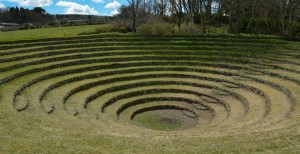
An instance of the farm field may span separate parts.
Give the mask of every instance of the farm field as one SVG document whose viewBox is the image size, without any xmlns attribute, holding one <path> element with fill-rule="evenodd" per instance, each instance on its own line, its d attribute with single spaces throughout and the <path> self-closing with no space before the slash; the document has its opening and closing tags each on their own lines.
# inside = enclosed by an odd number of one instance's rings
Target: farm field
<svg viewBox="0 0 300 154">
<path fill-rule="evenodd" d="M 151 37 L 145 37 L 137 35 L 111 34 L 78 35 L 77 31 L 65 37 L 59 34 L 41 33 L 41 36 L 20 38 L 14 37 L 3 39 L 4 33 L 0 33 L 0 92 L 0 153 L 222 153 L 261 152 L 300 153 L 300 43 L 288 41 L 272 36 L 210 35 Z"/>
<path fill-rule="evenodd" d="M 23 40 L 40 39 L 49 38 L 68 37 L 72 37 L 77 35 L 81 33 L 87 32 L 91 32 L 100 27 L 105 27 L 109 24 L 102 24 L 98 25 L 94 25 L 76 26 L 59 27 L 43 28 L 37 29 L 23 30 L 4 32 L 0 31 L 0 41 L 10 41 Z"/>
</svg>

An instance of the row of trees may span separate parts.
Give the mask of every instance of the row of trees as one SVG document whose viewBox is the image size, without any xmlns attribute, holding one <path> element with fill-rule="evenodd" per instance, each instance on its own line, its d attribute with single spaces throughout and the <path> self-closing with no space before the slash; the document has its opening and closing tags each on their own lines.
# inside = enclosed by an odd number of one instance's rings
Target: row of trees
<svg viewBox="0 0 300 154">
<path fill-rule="evenodd" d="M 53 21 L 53 16 L 50 16 L 52 15 L 46 13 L 46 11 L 42 8 L 40 7 L 36 7 L 31 10 L 23 8 L 24 7 L 18 8 L 20 7 L 11 7 L 11 8 L 4 10 L 0 12 L 0 22 L 7 22 L 23 24 L 24 23 L 32 23 L 45 24 Z"/>
<path fill-rule="evenodd" d="M 267 28 L 267 32 L 279 33 L 285 36 L 290 36 L 294 31 L 298 21 L 299 24 L 300 14 L 300 0 L 223 0 L 127 0 L 130 5 L 121 7 L 120 12 L 121 12 L 120 17 L 126 17 L 130 14 L 132 21 L 132 30 L 136 31 L 137 25 L 143 23 L 145 19 L 150 16 L 159 16 L 163 18 L 171 19 L 170 21 L 176 23 L 179 28 L 184 22 L 192 28 L 196 22 L 196 24 L 200 24 L 203 33 L 207 33 L 207 26 L 212 25 L 220 26 L 222 24 L 228 24 L 230 32 L 237 33 L 245 31 L 246 27 L 249 33 L 257 31 L 259 32 L 264 31 L 263 28 Z"/>
</svg>

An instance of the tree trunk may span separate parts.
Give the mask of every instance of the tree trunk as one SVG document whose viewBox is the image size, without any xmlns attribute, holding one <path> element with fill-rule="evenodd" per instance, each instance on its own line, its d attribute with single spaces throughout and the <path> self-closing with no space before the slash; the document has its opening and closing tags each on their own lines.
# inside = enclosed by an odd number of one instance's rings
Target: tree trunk
<svg viewBox="0 0 300 154">
<path fill-rule="evenodd" d="M 143 11 L 144 9 L 144 14 L 146 14 L 146 0 L 144 0 L 144 4 Z"/>
<path fill-rule="evenodd" d="M 135 34 L 136 30 L 136 17 L 135 4 L 135 0 L 132 0 L 132 11 L 133 17 L 132 28 L 132 32 L 134 32 Z"/>
<path fill-rule="evenodd" d="M 221 27 L 221 22 L 223 15 L 223 10 L 221 6 L 222 5 L 220 0 L 219 0 L 218 5 L 218 14 L 217 12 L 218 16 L 217 23 L 218 21 L 218 27 Z"/>
<path fill-rule="evenodd" d="M 175 14 L 177 28 L 180 30 L 181 24 L 182 9 L 182 5 L 181 0 L 178 0 L 178 5 L 176 0 L 170 0 L 171 5 L 172 9 L 171 8 L 172 14 Z"/>
<path fill-rule="evenodd" d="M 208 18 L 206 19 L 209 19 L 211 15 L 212 5 L 212 0 L 208 0 L 207 3 L 207 8 L 206 6 L 207 10 L 206 8 L 206 14 Z"/>
<path fill-rule="evenodd" d="M 203 8 L 204 10 L 203 0 L 200 0 L 199 4 L 200 2 L 200 10 L 201 24 L 201 29 L 203 34 L 207 33 L 206 32 L 206 25 L 204 13 Z"/>
<path fill-rule="evenodd" d="M 178 19 L 177 23 L 179 30 L 181 28 L 182 18 L 183 13 L 182 10 L 182 2 L 183 1 L 179 0 L 179 7 L 178 16 L 177 14 Z"/>
</svg>

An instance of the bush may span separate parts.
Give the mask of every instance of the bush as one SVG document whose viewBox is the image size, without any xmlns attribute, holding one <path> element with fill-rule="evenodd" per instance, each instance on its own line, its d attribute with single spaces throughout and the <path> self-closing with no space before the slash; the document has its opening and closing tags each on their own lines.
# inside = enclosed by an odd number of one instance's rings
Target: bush
<svg viewBox="0 0 300 154">
<path fill-rule="evenodd" d="M 49 25 L 47 26 L 54 27 L 58 27 L 59 26 L 59 22 L 51 22 L 47 24 Z"/>
<path fill-rule="evenodd" d="M 174 25 L 168 23 L 162 22 L 160 23 L 148 24 L 144 24 L 140 26 L 137 28 L 137 32 L 138 34 L 147 35 L 164 36 L 173 34 L 175 33 L 174 26 Z"/>
<path fill-rule="evenodd" d="M 24 26 L 20 26 L 19 29 L 21 30 L 25 30 L 29 28 L 25 26 Z"/>
<path fill-rule="evenodd" d="M 68 26 L 69 25 L 69 21 L 65 19 L 66 20 L 62 20 L 58 23 L 62 26 Z"/>
<path fill-rule="evenodd" d="M 131 28 L 131 20 L 119 18 L 117 18 L 117 20 L 116 18 L 112 24 L 116 29 L 120 31 L 121 29 L 125 28 L 126 30 L 126 32 L 130 32 L 132 31 Z"/>
<path fill-rule="evenodd" d="M 111 32 L 116 32 L 116 28 L 112 25 L 108 27 L 108 31 Z"/>
<path fill-rule="evenodd" d="M 140 26 L 137 28 L 137 33 L 144 35 L 153 35 L 152 28 L 152 26 L 147 24 L 144 24 Z"/>
<path fill-rule="evenodd" d="M 280 22 L 278 21 L 272 21 L 268 19 L 264 19 L 257 18 L 253 19 L 244 19 L 239 22 L 238 27 L 238 31 L 241 33 L 258 34 L 272 34 L 276 33 L 279 34 L 280 32 Z"/>
<path fill-rule="evenodd" d="M 178 34 L 185 35 L 189 35 L 194 34 L 201 33 L 201 31 L 200 27 L 194 24 L 181 24 L 180 28 L 179 29 L 177 25 L 175 28 L 173 29 L 175 29 L 175 33 Z"/>
<path fill-rule="evenodd" d="M 123 26 L 124 27 L 120 27 L 119 30 L 119 32 L 123 33 L 127 33 L 127 28 Z"/>
<path fill-rule="evenodd" d="M 153 24 L 152 30 L 154 35 L 161 35 L 161 36 L 173 34 L 175 32 L 173 28 L 174 26 L 172 24 L 166 23 L 156 23 L 158 24 Z"/>
<path fill-rule="evenodd" d="M 116 28 L 112 25 L 106 25 L 108 26 L 104 26 L 96 27 L 94 31 L 96 33 L 102 33 L 115 32 L 116 30 Z"/>
<path fill-rule="evenodd" d="M 295 23 L 293 28 L 293 32 L 292 30 L 290 37 L 289 35 L 289 39 L 294 40 L 300 40 L 300 24 L 299 23 Z"/>
<path fill-rule="evenodd" d="M 179 29 L 177 25 L 175 28 L 175 32 L 178 34 L 186 34 L 184 35 L 189 34 L 189 28 L 187 24 L 181 24 Z"/>
<path fill-rule="evenodd" d="M 275 34 L 280 35 L 292 40 L 299 40 L 300 38 L 300 24 L 297 22 L 293 22 L 292 25 L 293 25 L 289 31 L 285 33 L 282 32 L 281 27 L 281 22 L 277 20 L 278 21 L 274 21 L 267 19 L 261 19 L 257 18 L 255 19 L 244 19 L 239 22 L 238 27 L 238 31 L 239 33 L 258 34 Z M 291 25 L 290 24 L 287 20 L 285 23 L 285 27 L 289 27 Z"/>
<path fill-rule="evenodd" d="M 228 34 L 228 31 L 229 27 L 227 26 L 216 27 L 212 26 L 213 27 L 209 27 L 208 30 L 209 33 L 218 34 Z"/>
<path fill-rule="evenodd" d="M 28 27 L 30 28 L 28 29 L 36 29 L 37 27 L 33 25 Z"/>
</svg>

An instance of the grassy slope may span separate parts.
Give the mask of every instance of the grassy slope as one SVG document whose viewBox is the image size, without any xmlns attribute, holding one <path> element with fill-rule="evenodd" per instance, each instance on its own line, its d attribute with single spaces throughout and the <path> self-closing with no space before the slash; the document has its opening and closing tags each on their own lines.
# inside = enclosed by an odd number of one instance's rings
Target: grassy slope
<svg viewBox="0 0 300 154">
<path fill-rule="evenodd" d="M 36 39 L 45 38 L 64 37 L 68 37 L 75 36 L 83 32 L 90 32 L 95 30 L 95 28 L 104 26 L 106 25 L 87 25 L 85 26 L 76 26 L 62 27 L 46 28 L 38 29 L 24 30 L 16 31 L 4 32 L 0 31 L 0 42 L 5 41 L 25 40 Z"/>
<path fill-rule="evenodd" d="M 0 153 L 94 153 L 164 153 L 166 152 L 171 153 L 213 153 L 228 152 L 240 153 L 241 151 L 254 152 L 281 152 L 295 153 L 300 151 L 300 131 L 299 127 L 266 133 L 254 133 L 246 135 L 240 135 L 215 138 L 181 138 L 179 134 L 175 136 L 176 132 L 171 132 L 172 136 L 167 132 L 158 133 L 157 136 L 150 136 L 148 133 L 143 136 L 128 136 L 125 132 L 133 133 L 128 130 L 121 131 L 124 128 L 128 128 L 121 125 L 116 125 L 108 120 L 101 123 L 97 120 L 87 120 L 84 118 L 73 117 L 62 112 L 52 115 L 47 115 L 34 109 L 24 112 L 19 113 L 14 110 L 12 106 L 8 103 L 11 100 L 4 100 L 0 96 Z M 81 32 L 91 31 L 95 26 L 83 26 L 77 27 L 52 28 L 23 31 L 0 33 L 0 41 L 31 39 L 57 37 L 74 36 Z M 114 127 L 107 129 L 115 129 L 115 135 L 107 135 L 103 127 L 109 125 Z M 6 90 L 7 86 L 0 87 L 2 92 Z M 292 43 L 295 49 L 300 45 L 296 43 Z"/>
</svg>

